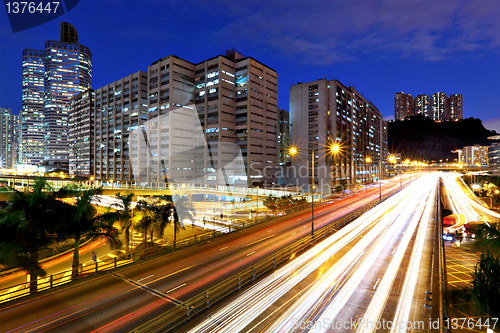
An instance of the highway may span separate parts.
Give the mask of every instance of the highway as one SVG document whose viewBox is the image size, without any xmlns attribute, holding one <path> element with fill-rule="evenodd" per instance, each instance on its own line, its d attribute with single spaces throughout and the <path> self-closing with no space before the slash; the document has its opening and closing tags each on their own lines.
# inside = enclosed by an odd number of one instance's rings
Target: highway
<svg viewBox="0 0 500 333">
<path fill-rule="evenodd" d="M 465 221 L 462 221 L 462 224 L 474 221 L 485 221 L 486 223 L 495 221 L 500 218 L 500 214 L 492 211 L 479 200 L 475 196 L 462 181 L 460 178 L 461 174 L 453 173 L 444 173 L 442 176 L 447 195 L 447 200 L 452 211 L 457 214 L 461 214 L 465 217 Z M 456 228 L 462 225 L 457 226 L 453 226 Z"/>
<path fill-rule="evenodd" d="M 436 191 L 438 183 L 438 174 L 430 174 L 419 179 L 410 186 L 379 205 L 294 260 L 248 289 L 243 293 L 194 323 L 188 332 L 324 332 L 328 327 L 332 331 L 357 332 L 373 332 L 376 326 L 367 324 L 386 321 L 407 323 L 415 320 L 428 322 L 429 313 L 420 313 L 418 307 L 424 308 L 424 297 L 415 302 L 416 291 L 424 294 L 421 289 L 432 285 L 432 264 L 430 254 L 434 236 Z M 399 296 L 390 298 L 395 293 Z"/>
<path fill-rule="evenodd" d="M 129 331 L 164 312 L 164 311 L 210 287 L 239 271 L 250 266 L 279 249 L 310 233 L 311 223 L 311 212 L 303 212 L 235 232 L 215 239 L 210 242 L 187 248 L 168 255 L 152 259 L 91 278 L 84 279 L 36 295 L 6 303 L 0 305 L 0 322 L 1 332 L 42 332 L 46 331 L 75 332 L 96 332 Z M 315 209 L 315 228 L 318 228 L 373 201 L 378 201 L 379 189 L 375 187 L 339 201 Z M 395 179 L 384 184 L 383 194 L 399 187 L 399 179 Z"/>
</svg>

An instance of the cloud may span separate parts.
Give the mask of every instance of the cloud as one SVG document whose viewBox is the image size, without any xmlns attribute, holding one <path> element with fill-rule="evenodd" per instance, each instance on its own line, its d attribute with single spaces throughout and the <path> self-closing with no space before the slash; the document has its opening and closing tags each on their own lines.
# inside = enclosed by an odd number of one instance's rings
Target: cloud
<svg viewBox="0 0 500 333">
<path fill-rule="evenodd" d="M 384 0 L 376 1 L 357 0 L 317 1 L 278 1 L 267 2 L 255 0 L 251 1 L 237 1 L 235 6 L 232 1 L 216 1 L 217 7 L 214 14 L 223 16 L 226 20 L 226 25 L 216 32 L 216 37 L 225 40 L 244 41 L 260 48 L 274 50 L 287 56 L 293 54 L 306 61 L 320 65 L 350 61 L 366 58 L 372 59 L 389 55 L 418 59 L 424 61 L 439 61 L 455 57 L 459 53 L 475 54 L 500 49 L 500 7 L 497 0 L 446 1 L 413 0 L 409 1 Z"/>
</svg>

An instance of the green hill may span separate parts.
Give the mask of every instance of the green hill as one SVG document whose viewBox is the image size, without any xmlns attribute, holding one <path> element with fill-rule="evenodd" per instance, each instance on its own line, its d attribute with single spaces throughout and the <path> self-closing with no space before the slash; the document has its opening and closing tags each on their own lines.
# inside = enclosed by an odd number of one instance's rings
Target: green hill
<svg viewBox="0 0 500 333">
<path fill-rule="evenodd" d="M 440 159 L 452 161 L 458 157 L 457 153 L 451 152 L 457 149 L 478 144 L 484 146 L 489 146 L 491 141 L 486 138 L 489 136 L 496 135 L 496 132 L 488 130 L 484 127 L 480 119 L 472 118 L 464 119 L 460 121 L 438 122 L 434 122 L 426 117 L 412 117 L 403 121 L 388 122 L 388 146 L 390 152 L 401 153 L 404 158 L 410 158 L 439 161 Z"/>
</svg>

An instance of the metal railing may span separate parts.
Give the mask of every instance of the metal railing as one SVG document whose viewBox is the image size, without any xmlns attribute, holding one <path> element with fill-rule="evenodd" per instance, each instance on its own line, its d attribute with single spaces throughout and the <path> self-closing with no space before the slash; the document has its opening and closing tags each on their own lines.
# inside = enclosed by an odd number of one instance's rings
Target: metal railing
<svg viewBox="0 0 500 333">
<path fill-rule="evenodd" d="M 78 279 L 107 271 L 141 260 L 149 259 L 150 257 L 172 252 L 177 250 L 208 241 L 219 236 L 278 218 L 287 217 L 292 214 L 303 212 L 311 208 L 311 203 L 307 203 L 302 205 L 285 209 L 279 211 L 280 216 L 275 217 L 270 215 L 261 215 L 249 220 L 230 225 L 220 223 L 220 221 L 215 223 L 219 228 L 201 234 L 195 235 L 172 242 L 168 242 L 163 245 L 159 245 L 131 252 L 126 256 L 124 255 L 119 258 L 114 258 L 107 260 L 98 260 L 95 264 L 79 268 Z M 72 269 L 71 269 L 38 279 L 37 288 L 37 293 L 72 281 L 71 277 Z M 30 282 L 28 281 L 0 289 L 0 303 L 7 302 L 30 294 Z M 324 238 L 325 227 L 314 232 L 316 239 Z M 359 209 L 363 212 L 378 204 L 378 200 L 374 200 L 377 202 Z M 382 201 L 400 190 L 400 188 L 382 196 Z M 326 201 L 314 202 L 314 207 L 320 207 L 328 203 Z M 341 226 L 345 226 L 345 216 L 338 220 Z M 300 246 L 308 246 L 310 245 L 307 241 Z M 350 217 L 358 211 L 348 215 L 349 222 L 351 221 Z"/>
<path fill-rule="evenodd" d="M 95 264 L 79 268 L 78 278 L 90 276 L 141 260 L 148 259 L 152 256 L 168 253 L 207 241 L 219 236 L 265 222 L 273 220 L 275 217 L 268 215 L 260 215 L 247 221 L 243 220 L 235 224 L 229 225 L 220 222 L 222 221 L 215 222 L 217 228 L 213 230 L 200 234 L 181 239 L 174 242 L 172 241 L 153 247 L 130 252 L 127 256 L 124 255 L 119 258 L 114 258 L 106 260 L 98 260 Z M 71 269 L 37 279 L 37 293 L 72 281 L 71 275 L 73 270 Z M 30 294 L 30 282 L 28 281 L 0 289 L 0 303 L 7 302 Z M 282 210 L 281 217 L 311 208 L 311 202 L 306 204 Z M 326 202 L 318 203 L 314 207 L 323 206 Z M 12 273 L 20 270 L 12 270 L 8 273 Z M 211 220 L 210 224 L 214 223 Z"/>
</svg>

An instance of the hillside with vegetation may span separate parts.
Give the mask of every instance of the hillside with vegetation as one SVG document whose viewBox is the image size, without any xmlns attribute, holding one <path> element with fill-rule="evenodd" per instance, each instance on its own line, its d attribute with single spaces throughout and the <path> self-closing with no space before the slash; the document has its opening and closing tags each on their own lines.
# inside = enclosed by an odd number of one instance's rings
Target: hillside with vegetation
<svg viewBox="0 0 500 333">
<path fill-rule="evenodd" d="M 472 146 L 478 144 L 484 146 L 489 146 L 491 142 L 487 137 L 498 134 L 494 131 L 490 131 L 484 127 L 481 120 L 476 118 L 468 118 L 460 121 L 438 122 L 434 122 L 426 117 L 421 117 L 415 116 L 403 121 L 388 122 L 388 146 L 390 152 L 400 153 L 404 158 L 421 159 L 419 160 L 439 161 L 440 159 L 452 161 L 458 157 L 457 153 L 452 152 L 465 146 Z"/>
</svg>

